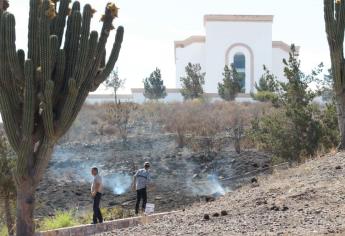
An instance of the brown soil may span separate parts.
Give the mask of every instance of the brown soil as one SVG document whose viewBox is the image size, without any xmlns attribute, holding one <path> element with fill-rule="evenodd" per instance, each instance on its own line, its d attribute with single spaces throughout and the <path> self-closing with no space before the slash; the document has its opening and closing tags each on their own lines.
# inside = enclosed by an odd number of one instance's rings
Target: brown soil
<svg viewBox="0 0 345 236">
<path fill-rule="evenodd" d="M 195 204 L 176 214 L 167 216 L 150 224 L 105 234 L 101 236 L 112 235 L 229 235 L 345 235 L 345 165 L 344 161 L 345 153 L 340 153 L 333 155 L 329 155 L 310 161 L 295 168 L 277 171 L 268 177 L 259 177 L 257 183 L 249 184 L 213 202 Z M 204 219 L 206 213 L 210 216 L 209 220 Z"/>
</svg>

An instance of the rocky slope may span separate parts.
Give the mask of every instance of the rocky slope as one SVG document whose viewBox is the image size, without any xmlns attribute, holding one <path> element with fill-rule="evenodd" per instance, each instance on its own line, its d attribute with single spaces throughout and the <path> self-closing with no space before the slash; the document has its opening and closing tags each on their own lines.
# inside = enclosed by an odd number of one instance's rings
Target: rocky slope
<svg viewBox="0 0 345 236">
<path fill-rule="evenodd" d="M 276 171 L 270 176 L 258 178 L 258 182 L 247 185 L 212 202 L 206 203 L 198 203 L 174 215 L 170 215 L 149 224 L 120 231 L 107 233 L 101 235 L 184 235 L 345 235 L 345 153 L 339 153 L 334 155 L 329 155 L 312 160 L 295 168 Z M 205 214 L 209 215 L 210 219 L 205 219 Z M 224 216 L 220 215 L 222 211 Z"/>
</svg>

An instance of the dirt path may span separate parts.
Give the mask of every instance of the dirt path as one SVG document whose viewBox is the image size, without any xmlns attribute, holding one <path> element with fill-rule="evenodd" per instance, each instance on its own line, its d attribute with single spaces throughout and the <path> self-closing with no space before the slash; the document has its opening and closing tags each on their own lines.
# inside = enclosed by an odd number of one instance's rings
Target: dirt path
<svg viewBox="0 0 345 236">
<path fill-rule="evenodd" d="M 325 156 L 308 162 L 296 168 L 277 172 L 270 176 L 259 178 L 258 183 L 248 185 L 221 198 L 214 202 L 208 203 L 198 203 L 178 214 L 167 216 L 163 219 L 150 224 L 115 232 L 117 235 L 236 235 L 345 235 L 345 153 Z M 223 210 L 228 215 L 216 217 L 212 215 L 216 213 L 220 214 Z M 204 214 L 210 214 L 210 220 L 204 220 Z M 101 236 L 115 235 L 115 233 L 106 233 Z"/>
</svg>

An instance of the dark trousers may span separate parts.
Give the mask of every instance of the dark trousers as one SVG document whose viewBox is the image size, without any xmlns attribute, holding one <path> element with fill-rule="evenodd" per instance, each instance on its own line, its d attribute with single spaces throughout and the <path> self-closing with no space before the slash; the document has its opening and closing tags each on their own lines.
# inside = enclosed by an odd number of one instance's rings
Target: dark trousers
<svg viewBox="0 0 345 236">
<path fill-rule="evenodd" d="M 96 224 L 97 222 L 101 223 L 103 222 L 103 218 L 100 210 L 100 203 L 102 194 L 98 192 L 97 192 L 94 198 L 93 207 L 93 223 Z"/>
<path fill-rule="evenodd" d="M 141 199 L 143 200 L 142 204 L 142 208 L 144 212 L 145 210 L 146 205 L 147 201 L 147 193 L 146 188 L 142 188 L 144 189 L 137 190 L 137 199 L 136 203 L 135 212 L 137 215 L 139 212 L 139 207 Z"/>
</svg>

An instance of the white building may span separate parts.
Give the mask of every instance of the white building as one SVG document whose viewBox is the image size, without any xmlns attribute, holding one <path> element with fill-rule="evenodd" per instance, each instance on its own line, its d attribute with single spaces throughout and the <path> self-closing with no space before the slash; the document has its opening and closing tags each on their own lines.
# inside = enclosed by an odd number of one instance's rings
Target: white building
<svg viewBox="0 0 345 236">
<path fill-rule="evenodd" d="M 254 92 L 255 86 L 255 82 L 258 82 L 263 73 L 263 65 L 265 65 L 277 76 L 279 80 L 284 80 L 283 69 L 284 67 L 282 62 L 283 58 L 288 58 L 290 50 L 290 46 L 282 41 L 272 41 L 272 33 L 273 15 L 206 15 L 204 18 L 205 35 L 199 36 L 193 36 L 181 41 L 175 41 L 176 84 L 177 88 L 181 88 L 180 77 L 185 76 L 185 67 L 190 62 L 194 64 L 199 63 L 202 69 L 206 73 L 204 89 L 206 93 L 217 93 L 218 82 L 222 82 L 223 76 L 224 66 L 234 63 L 237 71 L 242 73 L 245 77 L 245 82 L 243 85 L 243 89 L 246 94 Z"/>
<path fill-rule="evenodd" d="M 263 73 L 263 64 L 282 81 L 284 80 L 283 70 L 284 66 L 282 60 L 289 57 L 290 45 L 280 41 L 272 41 L 272 33 L 273 15 L 206 15 L 204 18 L 205 35 L 199 36 L 192 36 L 184 40 L 174 42 L 176 73 L 176 88 L 167 88 L 167 96 L 163 101 L 168 102 L 183 101 L 180 91 L 181 86 L 179 78 L 185 76 L 185 67 L 190 62 L 194 64 L 199 63 L 202 69 L 206 73 L 204 89 L 205 93 L 205 97 L 211 101 L 219 100 L 218 91 L 218 83 L 222 81 L 223 77 L 224 66 L 234 63 L 237 70 L 245 76 L 243 87 L 243 92 L 236 97 L 236 101 L 252 101 L 249 94 L 255 91 L 255 82 L 258 82 Z M 119 98 L 124 101 L 132 101 L 138 103 L 142 103 L 146 101 L 143 88 L 131 88 L 131 94 L 125 95 L 120 95 Z M 112 97 L 108 95 L 90 95 L 86 103 L 96 103 L 112 101 Z"/>
</svg>

